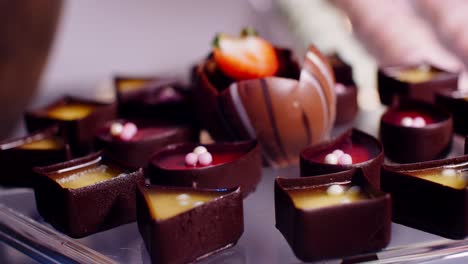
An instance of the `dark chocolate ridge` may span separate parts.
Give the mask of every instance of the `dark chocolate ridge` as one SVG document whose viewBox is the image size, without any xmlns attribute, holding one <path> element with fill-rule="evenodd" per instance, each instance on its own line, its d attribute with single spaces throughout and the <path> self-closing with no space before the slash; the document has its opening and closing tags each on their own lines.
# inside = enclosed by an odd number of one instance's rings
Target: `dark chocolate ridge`
<svg viewBox="0 0 468 264">
<path fill-rule="evenodd" d="M 390 107 L 383 115 L 380 122 L 380 137 L 386 151 L 386 156 L 394 161 L 401 163 L 406 163 L 423 161 L 443 157 L 448 154 L 452 140 L 453 120 L 451 114 L 444 110 L 440 107 L 426 103 L 412 100 L 402 100 L 399 106 Z M 409 110 L 420 110 L 421 111 L 430 115 L 436 122 L 420 128 L 410 127 L 406 127 L 385 121 L 385 117 L 399 111 Z M 427 144 L 429 142 L 432 144 Z"/>
<path fill-rule="evenodd" d="M 236 160 L 230 162 L 187 170 L 171 169 L 162 168 L 158 165 L 156 160 L 160 157 L 175 152 L 189 153 L 195 147 L 200 145 L 188 143 L 170 145 L 153 154 L 146 169 L 145 174 L 153 184 L 175 186 L 184 186 L 189 187 L 195 184 L 197 188 L 231 188 L 239 185 L 245 198 L 249 193 L 254 191 L 261 177 L 261 162 L 260 147 L 257 141 L 242 141 L 244 142 L 226 143 L 219 143 L 208 145 L 203 145 L 211 149 L 222 150 L 227 152 L 230 150 L 244 150 L 245 154 Z"/>
<path fill-rule="evenodd" d="M 74 238 L 79 238 L 131 222 L 136 220 L 136 187 L 138 183 L 143 183 L 144 179 L 142 170 L 132 171 L 128 171 L 123 175 L 88 186 L 76 189 L 72 189 L 64 188 L 55 180 L 49 177 L 49 174 L 58 170 L 90 162 L 102 156 L 100 151 L 81 158 L 45 167 L 38 167 L 34 168 L 36 175 L 34 188 L 37 208 L 41 216 L 55 228 Z"/>
<path fill-rule="evenodd" d="M 276 122 L 275 116 L 273 110 L 270 93 L 267 85 L 265 79 L 261 78 L 259 80 L 265 100 L 265 107 L 266 107 L 269 119 L 273 132 L 276 143 L 279 147 L 282 154 L 285 160 L 288 160 L 288 156 L 284 148 L 284 146 L 281 139 L 280 138 L 278 128 Z"/>
<path fill-rule="evenodd" d="M 139 183 L 137 195 L 138 227 L 153 262 L 162 263 L 170 263 L 189 262 L 207 257 L 235 244 L 241 236 L 243 232 L 243 207 L 240 188 L 232 189 L 226 195 L 180 214 L 162 221 L 156 221 L 151 216 L 150 211 L 143 193 L 145 187 Z M 186 249 L 174 255 L 174 250 L 181 247 Z M 211 218 L 217 218 L 215 222 L 209 220 Z M 185 190 L 194 190 L 191 188 L 182 188 Z M 203 232 L 204 236 L 200 236 L 198 232 Z M 205 225 L 206 221 L 212 225 Z M 188 231 L 183 229 L 189 227 Z"/>
<path fill-rule="evenodd" d="M 392 195 L 394 216 L 393 221 L 408 226 L 453 239 L 462 239 L 468 235 L 468 188 L 461 189 L 457 189 L 407 174 L 407 171 L 426 169 L 451 165 L 468 163 L 468 156 L 465 155 L 460 157 L 400 165 L 384 165 L 382 168 L 382 187 L 383 191 L 388 192 Z"/>
<path fill-rule="evenodd" d="M 430 103 L 434 103 L 435 99 L 435 94 L 438 90 L 447 89 L 456 90 L 458 86 L 458 80 L 460 73 L 458 72 L 449 72 L 437 67 L 430 65 L 431 69 L 441 72 L 439 75 L 426 82 L 416 83 L 409 83 L 401 81 L 387 73 L 390 70 L 406 69 L 407 68 L 417 67 L 419 65 L 408 65 L 406 66 L 388 66 L 378 69 L 378 89 L 381 102 L 386 105 L 397 104 L 399 99 L 406 98 L 424 101 Z"/>
<path fill-rule="evenodd" d="M 364 174 L 369 180 L 375 188 L 380 189 L 380 167 L 384 161 L 384 152 L 382 144 L 375 138 L 368 134 L 356 129 L 351 129 L 334 139 L 315 145 L 309 146 L 303 149 L 300 154 L 300 171 L 301 177 L 315 176 L 325 174 L 344 171 L 354 168 L 362 168 Z M 312 161 L 309 157 L 328 149 L 332 150 L 332 148 L 342 142 L 353 138 L 364 142 L 364 145 L 372 144 L 373 152 L 371 148 L 369 150 L 371 157 L 370 159 L 364 162 L 347 165 L 342 165 L 324 164 L 326 163 Z"/>
<path fill-rule="evenodd" d="M 371 185 L 363 174 L 361 169 L 353 169 L 347 171 L 315 177 L 295 178 L 276 178 L 274 187 L 275 193 L 275 211 L 276 227 L 284 236 L 297 257 L 304 261 L 312 261 L 330 258 L 336 258 L 378 250 L 389 244 L 391 233 L 391 196 L 378 190 Z M 291 188 L 321 185 L 347 181 L 356 182 L 371 195 L 370 199 L 354 203 L 311 209 L 297 209 L 287 190 Z M 330 224 L 339 229 L 335 238 L 348 240 L 353 243 L 346 243 L 335 241 L 330 241 Z M 369 218 L 363 217 L 363 212 Z M 351 224 L 353 229 L 348 229 Z M 328 219 L 324 223 L 323 219 Z"/>
</svg>

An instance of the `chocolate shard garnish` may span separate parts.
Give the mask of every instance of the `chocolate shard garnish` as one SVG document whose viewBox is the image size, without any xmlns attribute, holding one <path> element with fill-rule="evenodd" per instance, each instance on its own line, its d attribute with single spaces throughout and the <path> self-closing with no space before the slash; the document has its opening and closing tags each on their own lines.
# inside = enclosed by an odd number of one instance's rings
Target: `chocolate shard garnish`
<svg viewBox="0 0 468 264">
<path fill-rule="evenodd" d="M 211 57 L 199 64 L 196 75 L 197 85 L 194 95 L 200 118 L 203 124 L 216 139 L 221 140 L 257 139 L 262 147 L 264 159 L 272 166 L 280 167 L 299 162 L 297 154 L 305 145 L 317 143 L 327 138 L 335 120 L 336 99 L 334 89 L 334 77 L 331 68 L 326 59 L 318 50 L 311 46 L 307 52 L 302 71 L 298 68 L 289 51 L 277 49 L 280 68 L 275 76 L 239 81 L 232 80 L 222 74 Z"/>
</svg>

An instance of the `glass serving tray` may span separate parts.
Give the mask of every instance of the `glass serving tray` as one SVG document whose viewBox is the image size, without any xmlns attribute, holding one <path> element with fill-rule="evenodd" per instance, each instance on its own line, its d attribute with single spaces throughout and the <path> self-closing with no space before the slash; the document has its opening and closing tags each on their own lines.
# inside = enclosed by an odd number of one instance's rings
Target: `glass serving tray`
<svg viewBox="0 0 468 264">
<path fill-rule="evenodd" d="M 33 190 L 25 188 L 1 188 L 0 193 L 0 238 L 4 243 L 0 243 L 0 260 L 16 263 L 30 263 L 35 261 L 47 263 L 151 263 L 135 222 L 80 239 L 73 239 L 62 234 L 43 221 L 36 209 Z M 275 228 L 273 186 L 274 178 L 278 176 L 295 177 L 299 176 L 299 167 L 294 166 L 282 169 L 264 168 L 262 179 L 255 192 L 244 201 L 244 215 L 245 225 L 244 232 L 237 245 L 201 261 L 201 263 L 300 263 L 279 231 Z M 374 263 L 420 263 L 426 261 L 441 263 L 460 263 L 468 261 L 468 240 L 450 240 L 398 224 L 393 223 L 392 228 L 392 237 L 390 245 L 385 249 L 377 253 L 360 256 L 361 260 L 378 258 Z M 354 123 L 354 126 L 376 136 L 382 108 L 380 112 L 360 112 Z M 450 156 L 462 155 L 464 141 L 462 137 L 455 136 Z M 347 127 L 335 128 L 334 135 L 344 131 Z M 323 263 L 340 263 L 342 260 L 328 260 Z M 15 250 L 17 250 L 33 258 L 29 259 Z"/>
</svg>

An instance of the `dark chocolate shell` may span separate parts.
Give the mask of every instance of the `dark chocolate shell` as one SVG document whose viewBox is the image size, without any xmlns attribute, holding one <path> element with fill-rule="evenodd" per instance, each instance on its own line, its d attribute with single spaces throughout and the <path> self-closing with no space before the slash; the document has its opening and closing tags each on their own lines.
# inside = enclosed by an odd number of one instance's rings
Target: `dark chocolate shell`
<svg viewBox="0 0 468 264">
<path fill-rule="evenodd" d="M 466 172 L 468 161 L 468 156 L 464 156 L 441 160 L 430 161 L 401 165 L 384 165 L 382 169 L 382 190 L 391 194 L 393 205 L 393 221 L 415 228 L 453 239 L 464 239 L 468 234 L 468 224 L 467 220 L 468 210 L 468 188 L 455 188 L 433 181 L 427 180 L 411 174 L 418 171 L 422 171 L 437 168 L 453 168 L 458 167 L 461 171 L 462 175 Z"/>
<path fill-rule="evenodd" d="M 198 142 L 199 136 L 199 130 L 190 126 L 174 125 L 164 123 L 154 119 L 140 118 L 136 119 L 118 120 L 111 121 L 104 125 L 98 132 L 95 137 L 96 147 L 101 148 L 108 157 L 127 167 L 136 169 L 145 166 L 153 153 L 171 144 L 186 142 Z M 109 132 L 111 124 L 115 122 L 124 123 L 129 121 L 134 123 L 141 132 L 141 136 L 137 134 L 135 139 L 125 141 L 115 138 Z"/>
<path fill-rule="evenodd" d="M 300 154 L 300 174 L 304 177 L 313 176 L 337 172 L 348 170 L 354 168 L 362 168 L 364 175 L 375 188 L 380 189 L 380 168 L 384 161 L 384 154 L 382 145 L 377 139 L 370 135 L 356 129 L 352 129 L 344 133 L 335 139 L 320 144 L 307 147 L 302 150 Z M 339 165 L 327 164 L 322 161 L 316 160 L 313 158 L 326 152 L 332 152 L 340 146 L 344 144 L 357 143 L 367 148 L 368 154 L 368 159 L 365 161 L 348 165 Z"/>
<path fill-rule="evenodd" d="M 453 120 L 450 114 L 439 107 L 422 102 L 404 100 L 399 106 L 395 106 L 387 110 L 382 117 L 380 123 L 380 138 L 385 149 L 385 155 L 393 161 L 401 163 L 408 163 L 425 161 L 438 158 L 442 158 L 447 155 L 451 145 L 453 130 Z M 414 111 L 424 113 L 431 117 L 435 123 L 425 125 L 424 127 L 407 127 L 387 121 L 388 117 L 400 111 Z"/>
<path fill-rule="evenodd" d="M 410 83 L 410 82 L 399 80 L 395 75 L 404 70 L 418 67 L 418 65 L 410 65 L 408 66 L 388 66 L 383 68 L 379 68 L 378 73 L 378 89 L 381 102 L 386 105 L 392 105 L 396 101 L 403 99 L 417 100 L 431 103 L 435 103 L 435 95 L 437 91 L 448 89 L 451 90 L 456 90 L 458 86 L 458 81 L 460 73 L 456 72 L 449 72 L 431 65 L 419 65 L 422 66 L 427 66 L 432 71 L 436 72 L 438 74 L 426 81 Z"/>
<path fill-rule="evenodd" d="M 217 161 L 215 155 L 227 155 L 234 153 L 235 157 L 219 164 L 213 163 L 212 165 L 199 167 L 185 167 L 184 158 L 186 154 L 192 152 L 194 148 L 200 145 L 192 143 L 186 143 L 168 146 L 153 155 L 150 160 L 146 173 L 152 184 L 175 186 L 184 186 L 202 188 L 229 188 L 240 187 L 244 198 L 249 193 L 254 191 L 261 177 L 261 157 L 259 144 L 255 141 L 243 141 L 245 142 L 225 143 L 217 143 L 208 145 L 204 145 L 213 156 L 213 162 Z M 164 165 L 162 162 L 172 156 L 179 156 L 176 166 Z"/>
<path fill-rule="evenodd" d="M 298 153 L 304 146 L 317 143 L 327 138 L 334 122 L 336 99 L 334 89 L 334 76 L 332 70 L 325 57 L 319 53 L 317 49 L 311 46 L 306 54 L 305 62 L 298 78 L 296 74 L 280 74 L 288 77 L 271 77 L 233 82 L 224 87 L 220 87 L 222 82 L 209 76 L 208 69 L 213 62 L 209 60 L 199 65 L 198 70 L 198 85 L 195 94 L 200 113 L 200 118 L 216 139 L 232 140 L 247 139 L 257 139 L 262 147 L 265 160 L 271 165 L 279 167 L 298 162 Z M 288 57 L 283 55 L 281 62 L 286 61 Z"/>
<path fill-rule="evenodd" d="M 440 106 L 451 113 L 453 117 L 454 127 L 454 131 L 460 134 L 464 135 L 468 134 L 468 121 L 466 117 L 468 110 L 468 92 L 459 90 L 455 91 L 451 90 L 444 90 L 436 93 L 436 104 Z"/>
<path fill-rule="evenodd" d="M 297 257 L 303 261 L 315 261 L 325 259 L 338 258 L 381 249 L 389 244 L 391 233 L 391 196 L 372 187 L 359 169 L 354 169 L 346 171 L 314 177 L 294 178 L 276 178 L 274 187 L 275 195 L 275 209 L 276 227 L 284 236 Z M 351 183 L 360 187 L 369 195 L 369 199 L 342 204 L 332 205 L 319 208 L 301 208 L 296 206 L 290 192 L 294 190 L 321 187 L 335 183 Z"/>
</svg>

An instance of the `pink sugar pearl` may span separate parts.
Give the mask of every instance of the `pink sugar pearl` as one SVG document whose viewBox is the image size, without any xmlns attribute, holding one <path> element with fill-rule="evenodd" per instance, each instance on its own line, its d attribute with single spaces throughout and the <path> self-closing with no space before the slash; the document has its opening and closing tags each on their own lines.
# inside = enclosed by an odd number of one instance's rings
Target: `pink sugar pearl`
<svg viewBox="0 0 468 264">
<path fill-rule="evenodd" d="M 198 155 L 192 152 L 190 153 L 188 153 L 185 157 L 185 164 L 189 166 L 196 166 L 196 165 L 198 161 Z"/>
<path fill-rule="evenodd" d="M 413 127 L 417 127 L 418 128 L 426 126 L 426 122 L 424 118 L 419 116 L 413 119 Z"/>
<path fill-rule="evenodd" d="M 205 152 L 199 155 L 198 156 L 198 161 L 200 165 L 205 166 L 209 165 L 211 164 L 213 160 L 212 156 L 209 152 Z"/>
<path fill-rule="evenodd" d="M 137 126 L 133 123 L 129 122 L 127 124 L 126 122 L 120 134 L 120 139 L 124 141 L 127 141 L 133 138 L 136 134 L 138 130 Z"/>
<path fill-rule="evenodd" d="M 344 153 L 346 154 L 341 155 L 338 159 L 338 164 L 341 165 L 350 165 L 354 162 L 352 162 L 352 157 L 348 154 Z"/>
</svg>

